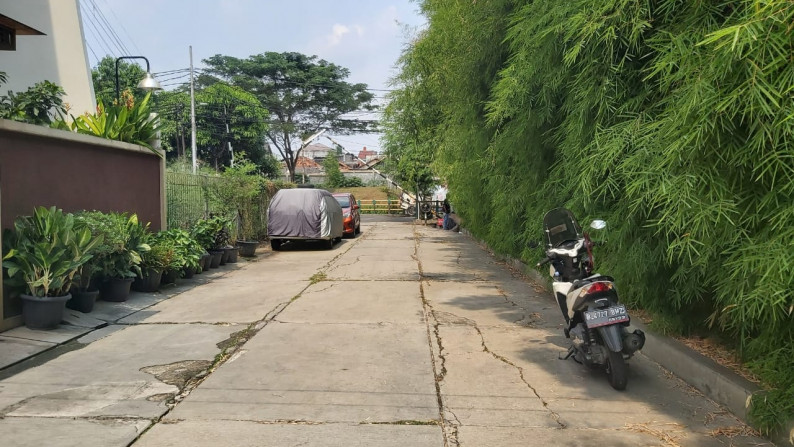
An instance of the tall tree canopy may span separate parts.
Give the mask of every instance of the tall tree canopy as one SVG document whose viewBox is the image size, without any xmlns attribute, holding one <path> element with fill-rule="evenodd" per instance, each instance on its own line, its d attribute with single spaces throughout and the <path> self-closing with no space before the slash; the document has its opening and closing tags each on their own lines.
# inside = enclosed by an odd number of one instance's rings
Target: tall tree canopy
<svg viewBox="0 0 794 447">
<path fill-rule="evenodd" d="M 790 63 L 794 48 L 794 3 L 787 0 L 636 1 L 632 0 L 493 0 L 489 1 L 423 0 L 420 6 L 429 23 L 402 56 L 394 94 L 386 112 L 386 146 L 396 157 L 404 157 L 419 149 L 449 183 L 450 195 L 470 230 L 499 251 L 533 260 L 540 254 L 523 248 L 525 240 L 539 238 L 541 217 L 546 210 L 566 205 L 582 218 L 608 218 L 610 244 L 599 255 L 601 268 L 617 277 L 622 299 L 654 312 L 663 330 L 715 332 L 735 341 L 750 366 L 767 381 L 768 393 L 752 400 L 751 414 L 765 431 L 794 416 L 794 294 L 794 276 L 789 252 L 794 235 L 794 149 L 794 64 Z"/>
<path fill-rule="evenodd" d="M 290 179 L 294 181 L 296 161 L 302 149 L 300 145 L 301 140 L 323 129 L 338 133 L 352 133 L 372 130 L 376 123 L 346 118 L 347 113 L 359 110 L 374 110 L 373 94 L 369 93 L 365 84 L 353 84 L 346 82 L 349 70 L 316 57 L 292 52 L 279 53 L 267 52 L 242 59 L 229 56 L 217 55 L 203 61 L 209 66 L 208 72 L 254 95 L 271 114 L 266 134 L 269 142 L 279 153 L 284 160 L 290 173 Z"/>
</svg>

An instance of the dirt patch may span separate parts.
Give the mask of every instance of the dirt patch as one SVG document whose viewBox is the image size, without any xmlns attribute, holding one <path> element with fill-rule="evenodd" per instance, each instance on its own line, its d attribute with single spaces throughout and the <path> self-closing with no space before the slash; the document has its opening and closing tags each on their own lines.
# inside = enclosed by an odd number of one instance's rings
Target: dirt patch
<svg viewBox="0 0 794 447">
<path fill-rule="evenodd" d="M 162 382 L 167 384 L 176 386 L 181 390 L 184 388 L 188 381 L 206 372 L 212 364 L 212 361 L 202 360 L 187 360 L 169 364 L 149 366 L 140 369 L 141 372 L 150 374 Z"/>
</svg>

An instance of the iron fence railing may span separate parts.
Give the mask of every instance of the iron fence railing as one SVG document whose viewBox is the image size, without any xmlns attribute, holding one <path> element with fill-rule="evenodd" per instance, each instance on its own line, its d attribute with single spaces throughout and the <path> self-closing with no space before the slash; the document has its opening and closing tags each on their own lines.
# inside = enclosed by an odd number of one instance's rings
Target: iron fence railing
<svg viewBox="0 0 794 447">
<path fill-rule="evenodd" d="M 216 177 L 186 173 L 166 172 L 167 228 L 189 229 L 199 220 L 214 215 L 222 215 L 233 219 L 237 226 L 235 234 L 240 234 L 240 212 L 232 207 L 227 203 L 222 203 L 214 191 L 224 185 L 228 180 L 222 177 Z M 261 240 L 265 238 L 267 233 L 267 222 L 266 215 L 270 197 L 268 191 L 263 191 L 249 203 L 250 208 L 242 211 L 251 218 L 253 233 Z"/>
</svg>

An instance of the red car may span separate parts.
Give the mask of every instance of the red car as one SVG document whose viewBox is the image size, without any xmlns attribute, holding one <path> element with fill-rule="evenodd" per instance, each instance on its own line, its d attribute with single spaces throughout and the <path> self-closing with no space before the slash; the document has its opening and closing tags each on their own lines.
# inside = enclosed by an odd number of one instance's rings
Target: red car
<svg viewBox="0 0 794 447">
<path fill-rule="evenodd" d="M 352 237 L 360 233 L 360 219 L 359 206 L 353 194 L 349 193 L 332 193 L 333 197 L 335 198 L 342 208 L 343 214 L 343 221 L 344 235 Z"/>
</svg>

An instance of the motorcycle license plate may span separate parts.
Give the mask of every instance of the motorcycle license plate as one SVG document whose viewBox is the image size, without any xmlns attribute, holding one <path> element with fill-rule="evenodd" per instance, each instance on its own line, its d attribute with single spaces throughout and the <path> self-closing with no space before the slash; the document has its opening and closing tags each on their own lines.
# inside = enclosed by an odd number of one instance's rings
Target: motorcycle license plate
<svg viewBox="0 0 794 447">
<path fill-rule="evenodd" d="M 630 319 L 624 305 L 618 305 L 609 308 L 587 311 L 584 312 L 584 320 L 588 328 L 592 328 L 630 321 Z"/>
</svg>

